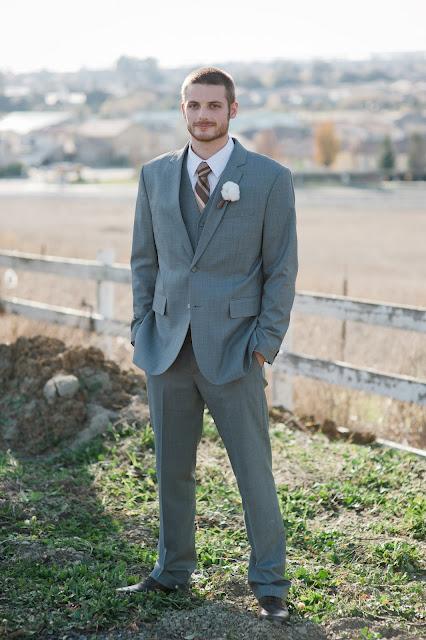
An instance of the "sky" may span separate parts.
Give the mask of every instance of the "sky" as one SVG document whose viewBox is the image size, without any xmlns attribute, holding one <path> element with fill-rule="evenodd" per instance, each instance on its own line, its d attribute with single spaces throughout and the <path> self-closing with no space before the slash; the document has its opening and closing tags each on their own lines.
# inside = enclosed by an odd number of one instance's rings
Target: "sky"
<svg viewBox="0 0 426 640">
<path fill-rule="evenodd" d="M 160 0 L 71 0 L 16 0 L 4 3 L 2 9 L 0 39 L 0 71 L 24 72 L 45 69 L 56 71 L 73 71 L 82 68 L 110 68 L 121 55 L 157 58 L 161 67 L 198 66 L 229 61 L 264 61 L 279 58 L 295 59 L 320 58 L 368 58 L 371 54 L 426 50 L 426 0 L 291 0 Z"/>
</svg>

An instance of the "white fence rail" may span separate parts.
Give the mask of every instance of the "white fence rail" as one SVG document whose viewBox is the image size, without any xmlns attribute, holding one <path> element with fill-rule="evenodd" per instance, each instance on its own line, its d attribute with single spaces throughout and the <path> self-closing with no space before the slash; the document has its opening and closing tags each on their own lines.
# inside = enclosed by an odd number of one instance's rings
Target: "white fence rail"
<svg viewBox="0 0 426 640">
<path fill-rule="evenodd" d="M 113 263 L 113 251 L 108 250 L 98 253 L 98 260 L 82 260 L 10 251 L 0 251 L 0 267 L 97 281 L 97 312 L 88 312 L 10 297 L 0 298 L 0 312 L 22 315 L 47 322 L 62 324 L 112 336 L 130 337 L 130 323 L 113 320 L 113 283 L 131 284 L 131 271 L 128 265 Z M 268 402 L 273 405 L 281 404 L 292 409 L 292 396 L 291 377 L 297 375 L 324 381 L 333 384 L 365 391 L 420 405 L 426 405 L 426 379 L 388 373 L 369 368 L 356 367 L 347 362 L 324 360 L 304 354 L 296 353 L 291 350 L 292 331 L 290 326 L 279 354 L 271 367 L 267 365 L 267 377 L 270 384 L 267 388 Z M 296 294 L 294 311 L 306 314 L 329 316 L 346 321 L 351 321 L 378 325 L 390 328 L 426 333 L 426 308 L 407 305 L 394 305 L 379 301 L 371 301 L 336 295 L 325 295 L 304 291 Z"/>
</svg>

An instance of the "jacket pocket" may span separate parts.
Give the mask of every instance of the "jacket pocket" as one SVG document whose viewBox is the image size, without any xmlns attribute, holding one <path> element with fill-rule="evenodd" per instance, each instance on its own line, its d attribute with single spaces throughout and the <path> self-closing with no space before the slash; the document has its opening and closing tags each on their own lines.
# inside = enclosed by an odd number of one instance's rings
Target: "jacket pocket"
<svg viewBox="0 0 426 640">
<path fill-rule="evenodd" d="M 166 302 L 167 299 L 165 295 L 157 291 L 156 291 L 153 298 L 152 309 L 156 312 L 162 315 L 164 315 L 165 314 Z"/>
<path fill-rule="evenodd" d="M 230 316 L 236 318 L 234 317 L 254 316 L 258 315 L 260 310 L 260 305 L 261 299 L 259 295 L 230 300 Z"/>
</svg>

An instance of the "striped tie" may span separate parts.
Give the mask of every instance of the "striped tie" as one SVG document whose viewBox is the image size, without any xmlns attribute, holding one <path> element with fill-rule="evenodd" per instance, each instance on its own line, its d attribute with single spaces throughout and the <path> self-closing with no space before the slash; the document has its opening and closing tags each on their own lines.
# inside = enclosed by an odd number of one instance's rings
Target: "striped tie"
<svg viewBox="0 0 426 640">
<path fill-rule="evenodd" d="M 198 175 L 198 178 L 195 187 L 195 192 L 196 200 L 201 214 L 208 201 L 210 194 L 210 189 L 208 179 L 208 175 L 211 171 L 211 169 L 207 162 L 203 161 L 198 166 L 196 171 Z"/>
</svg>

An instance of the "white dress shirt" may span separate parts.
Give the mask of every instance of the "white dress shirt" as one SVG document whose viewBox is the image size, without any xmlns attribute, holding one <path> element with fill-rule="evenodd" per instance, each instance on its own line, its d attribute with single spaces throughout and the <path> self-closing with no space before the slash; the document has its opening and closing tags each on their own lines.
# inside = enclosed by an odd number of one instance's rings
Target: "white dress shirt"
<svg viewBox="0 0 426 640">
<path fill-rule="evenodd" d="M 200 162 L 204 161 L 208 163 L 212 171 L 208 175 L 209 186 L 211 194 L 215 188 L 233 150 L 234 144 L 232 137 L 228 134 L 228 140 L 224 147 L 205 160 L 201 158 L 194 152 L 190 142 L 189 144 L 187 158 L 187 168 L 193 189 L 194 191 L 198 177 L 196 170 L 200 163 Z"/>
</svg>

